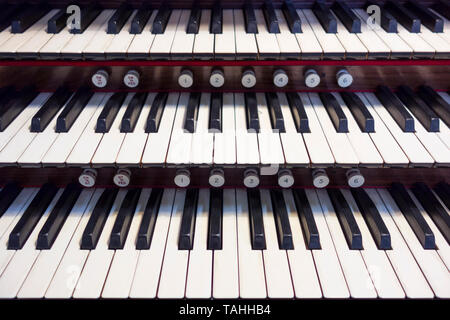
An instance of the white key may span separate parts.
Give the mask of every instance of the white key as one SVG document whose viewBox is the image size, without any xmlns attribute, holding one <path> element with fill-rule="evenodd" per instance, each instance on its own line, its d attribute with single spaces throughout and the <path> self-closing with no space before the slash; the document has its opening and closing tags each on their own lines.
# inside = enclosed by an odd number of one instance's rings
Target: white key
<svg viewBox="0 0 450 320">
<path fill-rule="evenodd" d="M 95 130 L 97 124 L 97 120 L 107 102 L 112 95 L 112 93 L 107 93 L 91 118 L 88 124 L 85 128 L 83 132 L 70 153 L 66 160 L 66 164 L 69 166 L 85 166 L 90 165 L 91 160 L 103 136 L 103 133 L 96 133 Z"/>
<path fill-rule="evenodd" d="M 348 59 L 357 58 L 361 59 L 366 58 L 368 53 L 368 49 L 366 45 L 362 43 L 358 37 L 359 33 L 350 33 L 344 25 L 335 14 L 334 12 L 330 11 L 335 18 L 337 22 L 337 31 L 336 36 L 344 48 L 346 52 L 346 58 Z M 365 22 L 361 22 L 362 25 Z"/>
<path fill-rule="evenodd" d="M 127 108 L 131 100 L 134 96 L 134 93 L 129 93 L 126 97 L 115 118 L 113 122 L 109 131 L 103 135 L 102 139 L 98 145 L 94 155 L 91 162 L 93 166 L 101 166 L 114 164 L 115 162 L 126 133 L 120 132 L 121 125 L 122 119 Z"/>
<path fill-rule="evenodd" d="M 41 250 L 36 260 L 18 294 L 18 298 L 40 298 L 44 297 L 46 291 L 55 273 L 67 247 L 77 227 L 82 216 L 83 216 L 91 198 L 95 191 L 91 189 L 84 189 L 72 209 L 50 250 Z"/>
<path fill-rule="evenodd" d="M 436 51 L 435 56 L 435 58 L 444 58 L 448 57 L 448 52 L 450 52 L 450 42 L 448 42 L 440 36 L 440 33 L 437 33 L 433 32 L 429 29 L 423 24 L 421 26 L 421 32 L 417 34 L 428 44 Z"/>
<path fill-rule="evenodd" d="M 6 42 L 12 37 L 15 35 L 11 32 L 12 30 L 12 29 L 11 25 L 0 32 L 0 45 L 1 45 Z"/>
<path fill-rule="evenodd" d="M 266 279 L 268 298 L 293 298 L 294 294 L 286 250 L 279 249 L 277 233 L 272 205 L 270 199 L 271 198 L 269 190 L 261 190 L 261 202 L 265 236 L 266 238 L 266 250 L 263 250 L 264 267 Z"/>
<path fill-rule="evenodd" d="M 152 45 L 154 39 L 156 35 L 151 32 L 153 22 L 157 14 L 158 10 L 154 10 L 151 15 L 148 21 L 144 27 L 141 33 L 135 35 L 127 50 L 127 54 L 129 58 L 148 58 L 150 49 Z"/>
<path fill-rule="evenodd" d="M 276 35 L 269 32 L 267 28 L 266 21 L 264 17 L 263 9 L 254 9 L 255 14 L 258 31 L 255 35 L 258 47 L 259 54 L 261 59 L 272 58 L 277 58 L 280 54 L 280 50 L 277 39 Z"/>
<path fill-rule="evenodd" d="M 186 298 L 210 298 L 211 296 L 212 279 L 213 251 L 207 249 L 208 229 L 209 205 L 210 194 L 209 193 L 209 189 L 199 189 L 199 195 L 195 223 L 195 236 L 192 250 L 190 250 L 186 284 Z"/>
<path fill-rule="evenodd" d="M 402 216 L 401 212 L 393 212 L 391 204 L 394 200 L 390 196 L 387 190 L 378 189 L 378 194 L 376 189 L 366 189 L 366 191 L 376 206 L 384 222 L 390 233 L 392 250 L 385 250 L 386 253 L 408 298 L 432 298 L 434 295 L 409 249 L 405 241 L 396 225 L 396 216 L 400 215 Z"/>
<path fill-rule="evenodd" d="M 187 111 L 187 107 L 189 99 L 189 93 L 181 93 L 173 126 L 172 134 L 170 139 L 170 143 L 167 155 L 167 160 L 165 161 L 169 164 L 189 164 L 190 160 L 190 156 L 191 144 L 193 134 L 184 131 L 184 126 L 185 116 Z"/>
<path fill-rule="evenodd" d="M 105 51 L 105 57 L 109 59 L 114 58 L 121 57 L 125 57 L 128 49 L 135 36 L 134 34 L 130 33 L 131 25 L 133 19 L 137 12 L 137 10 L 134 10 L 127 21 L 123 26 L 119 33 L 115 35 L 112 40 L 106 48 Z"/>
<path fill-rule="evenodd" d="M 331 57 L 329 58 L 338 57 L 344 57 L 346 51 L 339 41 L 335 34 L 330 33 L 326 33 L 316 16 L 314 14 L 312 10 L 308 9 L 303 9 L 302 11 L 304 15 L 308 21 L 313 31 L 323 50 L 324 57 Z"/>
<path fill-rule="evenodd" d="M 405 155 L 395 139 L 391 134 L 388 129 L 373 108 L 363 93 L 356 93 L 357 95 L 365 105 L 372 116 L 374 120 L 374 126 L 375 132 L 369 133 L 369 135 L 383 159 L 384 165 L 387 166 L 398 166 L 407 167 L 409 163 L 408 157 Z"/>
<path fill-rule="evenodd" d="M 351 145 L 346 134 L 338 133 L 337 132 L 318 94 L 316 93 L 310 93 L 309 96 L 310 99 L 325 136 L 328 142 L 328 144 L 333 154 L 337 164 L 344 166 L 351 166 L 358 165 L 360 162 Z"/>
<path fill-rule="evenodd" d="M 302 133 L 308 152 L 311 162 L 312 166 L 330 166 L 334 165 L 335 161 L 333 154 L 331 151 L 326 138 L 324 134 L 319 121 L 314 110 L 313 105 L 310 100 L 307 93 L 300 93 L 299 95 L 304 106 L 306 114 L 307 114 L 310 131 L 309 133 Z"/>
<path fill-rule="evenodd" d="M 168 57 L 169 56 L 173 41 L 181 15 L 182 10 L 173 10 L 169 19 L 165 30 L 163 34 L 158 34 L 154 37 L 152 45 L 150 49 L 150 56 L 154 58 L 158 58 L 163 56 Z"/>
<path fill-rule="evenodd" d="M 258 138 L 256 132 L 247 132 L 246 115 L 244 94 L 240 93 L 235 93 L 235 109 L 236 131 L 236 149 L 237 163 L 247 165 L 260 163 L 260 159 L 258 145 Z"/>
<path fill-rule="evenodd" d="M 378 99 L 373 93 L 365 93 L 366 97 L 379 117 L 384 123 L 409 159 L 411 163 L 410 165 L 431 166 L 434 164 L 434 160 L 419 141 L 413 132 L 403 132 L 402 130 L 388 112 Z"/>
<path fill-rule="evenodd" d="M 21 250 L 16 250 L 10 262 L 1 275 L 0 280 L 0 298 L 14 298 L 17 294 L 26 278 L 29 271 L 33 265 L 40 252 L 41 251 L 36 249 L 36 244 L 38 235 L 49 215 L 62 193 L 63 189 L 59 189 L 55 196 L 34 228 Z"/>
<path fill-rule="evenodd" d="M 51 38 L 45 43 L 40 47 L 39 52 L 40 57 L 44 59 L 47 58 L 59 58 L 62 50 L 75 36 L 75 34 L 72 34 L 66 25 L 59 33 L 53 34 Z"/>
<path fill-rule="evenodd" d="M 93 36 L 84 48 L 83 47 L 82 53 L 85 58 L 96 59 L 105 59 L 105 50 L 108 48 L 115 36 L 115 34 L 108 34 L 107 32 L 109 19 L 107 19 L 97 31 L 94 37 Z"/>
<path fill-rule="evenodd" d="M 210 33 L 209 32 L 209 28 L 211 17 L 211 9 L 202 9 L 201 14 L 200 23 L 199 27 L 198 32 L 195 36 L 194 44 L 193 49 L 193 55 L 195 59 L 209 59 L 214 57 L 214 43 L 215 35 Z"/>
<path fill-rule="evenodd" d="M 223 93 L 222 104 L 222 132 L 218 133 L 214 133 L 214 151 L 213 158 L 214 164 L 236 164 L 236 141 L 235 118 L 235 110 L 234 97 L 233 93 Z"/>
<path fill-rule="evenodd" d="M 243 10 L 239 9 L 233 10 L 234 16 L 235 33 L 236 45 L 236 50 L 237 58 L 253 58 L 257 57 L 258 53 L 258 49 L 256 41 L 255 35 L 251 33 L 246 33 L 245 20 Z"/>
<path fill-rule="evenodd" d="M 184 205 L 187 190 L 179 189 L 176 193 L 172 211 L 172 215 L 165 249 L 163 265 L 162 264 L 158 290 L 157 294 L 158 298 L 184 298 L 185 294 L 185 289 L 189 256 L 189 250 L 178 250 L 178 239 Z"/>
<path fill-rule="evenodd" d="M 140 197 L 138 201 L 136 209 L 133 215 L 132 220 L 124 246 L 124 248 L 116 251 L 107 276 L 102 293 L 102 298 L 128 298 L 139 256 L 139 250 L 136 250 L 136 242 L 137 236 L 142 219 L 151 191 L 151 189 L 142 189 Z"/>
<path fill-rule="evenodd" d="M 328 227 L 344 274 L 348 285 L 351 297 L 356 298 L 376 298 L 377 294 L 369 273 L 365 265 L 359 250 L 350 250 L 346 240 L 339 221 L 326 190 L 317 190 L 317 192 Z"/>
<path fill-rule="evenodd" d="M 51 94 L 40 94 L 35 98 L 31 104 L 26 107 L 26 109 L 30 109 L 34 111 L 33 115 L 29 119 L 29 121 L 24 122 L 23 126 L 17 131 L 15 135 L 2 150 L 0 153 L 0 163 L 8 165 L 15 165 L 17 161 L 33 140 L 36 136 L 38 134 L 34 132 L 30 132 L 31 124 L 31 119 L 34 114 L 43 106 Z"/>
<path fill-rule="evenodd" d="M 164 254 L 167 236 L 171 219 L 172 208 L 174 201 L 175 193 L 175 189 L 165 189 L 162 198 L 157 218 L 154 229 L 154 233 L 151 242 L 150 248 L 147 250 L 141 250 L 139 256 L 130 293 L 130 298 L 155 298 L 157 291 Z"/>
<path fill-rule="evenodd" d="M 427 57 L 434 57 L 435 53 L 435 49 L 431 46 L 425 41 L 424 41 L 420 35 L 416 33 L 412 33 L 404 27 L 398 22 L 397 29 L 397 33 L 401 39 L 405 41 L 413 50 L 413 55 L 416 59 L 424 56 Z"/>
<path fill-rule="evenodd" d="M 193 48 L 194 46 L 195 34 L 187 34 L 187 27 L 189 20 L 191 12 L 190 10 L 181 10 L 181 14 L 179 22 L 174 38 L 170 52 L 171 56 L 175 59 L 179 58 L 188 59 L 192 59 Z"/>
<path fill-rule="evenodd" d="M 450 21 L 438 12 L 437 12 L 433 9 L 429 8 L 428 10 L 429 10 L 440 17 L 443 20 L 444 24 L 443 33 L 439 33 L 439 36 L 449 43 L 450 43 Z"/>
<path fill-rule="evenodd" d="M 340 105 L 347 119 L 349 132 L 346 134 L 355 152 L 359 159 L 361 166 L 375 166 L 379 167 L 383 165 L 383 160 L 377 149 L 373 143 L 368 133 L 362 132 L 361 130 L 349 109 L 343 100 L 339 93 L 332 93 Z"/>
<path fill-rule="evenodd" d="M 295 34 L 302 53 L 302 59 L 319 59 L 322 57 L 323 51 L 322 47 L 317 39 L 311 26 L 306 17 L 301 9 L 297 9 L 297 13 L 301 20 L 302 28 L 302 32 Z"/>
<path fill-rule="evenodd" d="M 284 197 L 285 201 L 293 238 L 294 250 L 287 250 L 287 251 L 294 290 L 296 298 L 322 298 L 322 293 L 320 284 L 311 250 L 307 249 L 303 235 L 303 231 L 300 225 L 299 217 L 291 190 L 283 190 Z"/>
<path fill-rule="evenodd" d="M 234 189 L 225 189 L 223 192 L 223 217 L 222 223 L 223 227 L 222 236 L 222 250 L 215 250 L 213 254 L 213 282 L 212 289 L 213 298 L 217 298 L 221 299 L 226 298 L 231 299 L 235 299 L 239 297 L 239 279 L 238 256 L 237 220 L 236 213 L 236 195 Z"/>
<path fill-rule="evenodd" d="M 283 13 L 281 9 L 276 9 L 275 12 L 278 22 L 280 33 L 275 34 L 277 39 L 280 51 L 280 55 L 283 56 L 299 59 L 301 52 L 300 47 L 295 36 L 295 34 L 291 32 Z"/>
<path fill-rule="evenodd" d="M 59 134 L 42 159 L 43 166 L 64 166 L 67 158 L 70 154 L 78 140 L 95 113 L 99 108 L 99 106 L 103 100 L 105 95 L 104 93 L 95 93 L 85 106 L 68 132 Z"/>
<path fill-rule="evenodd" d="M 317 194 L 315 190 L 305 190 L 306 195 L 312 211 L 314 219 L 316 223 L 320 238 L 321 250 L 312 250 L 312 253 L 321 285 L 324 298 L 349 298 L 350 296 L 341 266 L 333 244 L 333 241 L 329 232 L 323 211 L 322 210 Z"/>
<path fill-rule="evenodd" d="M 86 260 L 90 252 L 89 250 L 82 250 L 80 247 L 83 233 L 96 204 L 104 189 L 96 189 L 84 213 L 79 222 L 76 230 L 71 239 L 69 244 L 66 249 L 62 258 L 45 294 L 45 298 L 71 298 L 74 290 L 84 266 Z"/>
<path fill-rule="evenodd" d="M 84 48 L 86 48 L 92 39 L 100 37 L 106 33 L 108 21 L 116 10 L 108 9 L 102 11 L 97 17 L 82 34 L 76 34 L 64 47 L 61 51 L 61 55 L 73 58 L 81 58 Z"/>
<path fill-rule="evenodd" d="M 251 244 L 248 203 L 246 191 L 241 189 L 236 189 L 237 230 L 238 234 L 238 247 L 239 269 L 239 286 L 240 298 L 265 298 L 267 297 L 263 258 L 261 250 L 253 250 Z"/>
<path fill-rule="evenodd" d="M 200 103 L 198 109 L 198 113 L 196 129 L 192 135 L 192 139 L 190 153 L 190 163 L 195 164 L 193 165 L 207 164 L 211 165 L 213 161 L 214 133 L 209 131 L 209 117 L 211 97 L 211 93 L 201 93 Z"/>
<path fill-rule="evenodd" d="M 110 212 L 109 213 L 106 221 L 95 249 L 91 250 L 83 268 L 74 292 L 73 295 L 74 298 L 99 298 L 113 258 L 116 251 L 108 249 L 108 245 L 111 232 L 119 210 L 127 191 L 128 190 L 121 189 L 118 193 Z"/>
<path fill-rule="evenodd" d="M 235 38 L 234 23 L 233 10 L 229 9 L 223 10 L 222 34 L 215 34 L 215 46 L 214 50 L 216 59 L 220 58 L 229 59 L 234 59 L 236 52 Z"/>
<path fill-rule="evenodd" d="M 286 95 L 283 93 L 278 93 L 278 97 L 280 104 L 284 122 L 286 133 L 280 133 L 280 136 L 283 147 L 284 155 L 287 164 L 292 164 L 299 165 L 308 166 L 310 162 L 302 134 L 297 132 L 295 125 Z"/>
</svg>

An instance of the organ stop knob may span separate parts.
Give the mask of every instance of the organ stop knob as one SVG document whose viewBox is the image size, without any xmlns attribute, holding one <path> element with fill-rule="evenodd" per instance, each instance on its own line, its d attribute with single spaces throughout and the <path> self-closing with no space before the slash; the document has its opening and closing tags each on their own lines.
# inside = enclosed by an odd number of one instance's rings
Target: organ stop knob
<svg viewBox="0 0 450 320">
<path fill-rule="evenodd" d="M 210 82 L 211 86 L 216 87 L 214 88 L 219 88 L 223 86 L 225 82 L 225 77 L 223 71 L 219 69 L 216 69 L 212 71 L 210 78 Z"/>
<path fill-rule="evenodd" d="M 242 77 L 241 81 L 242 85 L 246 88 L 251 88 L 255 86 L 256 84 L 256 76 L 254 71 L 250 69 L 244 71 Z"/>
<path fill-rule="evenodd" d="M 310 88 L 312 88 L 317 87 L 320 83 L 320 77 L 316 70 L 312 69 L 308 69 L 305 73 L 305 85 Z"/>
<path fill-rule="evenodd" d="M 221 169 L 212 169 L 210 173 L 209 180 L 209 184 L 213 187 L 221 187 L 223 186 L 225 182 L 224 171 Z"/>
<path fill-rule="evenodd" d="M 314 169 L 312 173 L 313 181 L 313 185 L 317 188 L 322 188 L 327 187 L 330 181 L 329 178 L 324 169 Z"/>
<path fill-rule="evenodd" d="M 254 188 L 258 186 L 260 182 L 260 181 L 257 170 L 255 169 L 246 169 L 244 173 L 244 178 L 243 182 L 246 187 L 249 188 Z"/>
<path fill-rule="evenodd" d="M 134 70 L 129 70 L 125 75 L 123 80 L 125 85 L 130 88 L 134 88 L 138 86 L 139 84 L 139 80 L 140 76 L 138 71 Z"/>
<path fill-rule="evenodd" d="M 94 169 L 84 169 L 80 176 L 78 180 L 81 185 L 85 187 L 93 187 L 95 184 L 97 176 L 97 171 Z"/>
<path fill-rule="evenodd" d="M 94 86 L 95 86 L 99 88 L 103 88 L 107 85 L 109 77 L 108 71 L 101 69 L 94 73 L 94 74 L 91 79 Z"/>
<path fill-rule="evenodd" d="M 282 170 L 281 170 L 278 175 L 278 182 L 279 186 L 283 188 L 287 188 L 291 187 L 294 183 L 295 181 L 291 171 L 292 170 L 286 169 Z"/>
<path fill-rule="evenodd" d="M 185 187 L 189 186 L 190 182 L 190 171 L 187 169 L 178 169 L 174 178 L 174 183 L 179 187 Z"/>
<path fill-rule="evenodd" d="M 118 186 L 119 187 L 126 187 L 129 185 L 131 178 L 131 171 L 127 169 L 119 169 L 113 178 L 114 184 Z"/>
<path fill-rule="evenodd" d="M 280 69 L 277 69 L 273 74 L 273 82 L 275 85 L 276 86 L 282 88 L 280 87 L 285 87 L 288 83 L 289 82 L 289 78 L 287 74 L 284 70 Z"/>
<path fill-rule="evenodd" d="M 346 172 L 347 179 L 348 185 L 353 188 L 357 188 L 362 186 L 365 182 L 365 178 L 364 177 L 360 172 L 360 170 L 356 169 L 351 169 Z"/>
<path fill-rule="evenodd" d="M 189 88 L 193 85 L 194 81 L 194 79 L 192 71 L 187 69 L 183 69 L 185 70 L 182 70 L 178 78 L 178 84 L 183 88 Z"/>
<path fill-rule="evenodd" d="M 343 88 L 349 87 L 352 83 L 353 82 L 353 78 L 351 74 L 345 69 L 342 69 L 338 71 L 336 75 L 337 81 L 339 86 Z"/>
</svg>

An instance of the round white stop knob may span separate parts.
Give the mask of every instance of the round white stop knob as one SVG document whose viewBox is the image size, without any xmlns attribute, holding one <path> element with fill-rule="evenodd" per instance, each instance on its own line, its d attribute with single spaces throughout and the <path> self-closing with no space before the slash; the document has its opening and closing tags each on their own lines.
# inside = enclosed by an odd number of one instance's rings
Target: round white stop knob
<svg viewBox="0 0 450 320">
<path fill-rule="evenodd" d="M 246 70 L 245 72 L 244 70 L 241 81 L 243 87 L 247 88 L 251 88 L 255 86 L 256 84 L 256 76 L 254 71 L 252 70 Z"/>
<path fill-rule="evenodd" d="M 126 187 L 129 185 L 131 178 L 130 180 L 131 175 L 131 171 L 127 169 L 119 169 L 113 178 L 114 184 L 120 187 Z"/>
<path fill-rule="evenodd" d="M 305 85 L 310 88 L 312 88 L 317 87 L 320 83 L 320 77 L 316 70 L 312 69 L 308 69 L 305 73 Z"/>
<path fill-rule="evenodd" d="M 209 178 L 209 184 L 213 187 L 220 187 L 224 185 L 225 181 L 224 173 L 223 170 L 219 169 L 214 169 L 212 170 L 211 170 Z"/>
<path fill-rule="evenodd" d="M 193 85 L 194 81 L 194 79 L 192 71 L 187 69 L 183 69 L 185 70 L 182 70 L 178 78 L 178 82 L 181 87 L 184 88 L 189 88 Z"/>
<path fill-rule="evenodd" d="M 280 69 L 278 69 L 274 72 L 273 77 L 273 81 L 276 86 L 282 88 L 280 87 L 285 87 L 288 83 L 289 82 L 289 78 L 287 74 L 284 70 Z"/>
<path fill-rule="evenodd" d="M 129 70 L 124 77 L 124 79 L 123 80 L 125 85 L 130 88 L 134 88 L 138 86 L 139 84 L 139 77 L 140 77 L 139 73 L 135 70 Z"/>
<path fill-rule="evenodd" d="M 260 182 L 260 181 L 257 170 L 253 169 L 247 169 L 244 173 L 244 178 L 243 182 L 246 187 L 249 188 L 254 188 L 258 186 Z"/>
<path fill-rule="evenodd" d="M 94 85 L 99 88 L 103 88 L 107 85 L 109 77 L 109 75 L 107 71 L 102 69 L 100 70 L 99 70 L 93 75 L 91 79 L 93 84 Z"/>
<path fill-rule="evenodd" d="M 329 182 L 330 182 L 329 178 L 324 169 L 316 169 L 315 171 L 314 169 L 312 174 L 313 180 L 313 185 L 317 188 L 323 188 L 327 186 L 328 186 Z"/>
<path fill-rule="evenodd" d="M 346 172 L 347 179 L 348 185 L 353 188 L 357 188 L 362 186 L 365 182 L 365 180 L 363 176 L 358 169 L 351 169 Z"/>
<path fill-rule="evenodd" d="M 97 176 L 97 171 L 94 169 L 85 169 L 79 177 L 79 179 L 78 180 L 81 185 L 85 187 L 93 187 L 95 184 Z"/>
<path fill-rule="evenodd" d="M 286 170 L 281 170 L 278 175 L 278 182 L 279 186 L 283 188 L 287 188 L 291 187 L 294 183 L 295 181 L 293 176 L 291 170 L 285 169 Z"/>
<path fill-rule="evenodd" d="M 212 71 L 210 78 L 210 82 L 211 86 L 216 87 L 214 88 L 219 88 L 223 86 L 225 82 L 225 77 L 223 71 L 219 69 L 216 69 Z"/>
<path fill-rule="evenodd" d="M 190 182 L 190 174 L 189 170 L 185 169 L 180 169 L 179 171 L 178 169 L 174 178 L 174 183 L 179 187 L 184 187 L 182 188 L 189 186 Z"/>
<path fill-rule="evenodd" d="M 343 88 L 349 87 L 352 83 L 353 82 L 353 78 L 351 74 L 345 69 L 342 69 L 338 71 L 336 75 L 337 81 L 339 86 Z"/>
</svg>

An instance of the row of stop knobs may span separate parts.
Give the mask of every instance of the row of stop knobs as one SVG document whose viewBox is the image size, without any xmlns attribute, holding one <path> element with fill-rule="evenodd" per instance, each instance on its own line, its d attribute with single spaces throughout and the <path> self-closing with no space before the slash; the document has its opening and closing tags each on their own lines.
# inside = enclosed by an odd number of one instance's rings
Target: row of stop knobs
<svg viewBox="0 0 450 320">
<path fill-rule="evenodd" d="M 257 169 L 249 168 L 244 171 L 243 178 L 243 184 L 248 188 L 254 188 L 259 186 L 260 182 L 260 176 Z M 282 169 L 278 171 L 277 179 L 279 187 L 288 188 L 294 186 L 295 179 L 291 169 Z M 325 170 L 326 169 L 314 169 L 312 172 L 312 179 L 313 185 L 317 188 L 324 188 L 331 182 Z M 208 182 L 211 187 L 219 188 L 225 185 L 225 175 L 223 170 L 219 168 L 215 168 L 210 170 Z M 91 187 L 95 186 L 97 177 L 97 170 L 90 168 L 84 169 L 79 178 L 79 183 L 85 187 Z M 349 169 L 346 173 L 347 181 L 348 185 L 353 188 L 361 187 L 365 181 L 364 177 L 358 169 Z M 127 169 L 118 169 L 113 178 L 113 183 L 119 187 L 127 187 L 131 181 L 131 171 Z M 173 179 L 176 186 L 181 187 L 188 187 L 191 183 L 191 175 L 189 169 L 178 169 Z"/>
<path fill-rule="evenodd" d="M 193 86 L 195 81 L 193 72 L 189 69 L 182 69 L 178 77 L 178 83 L 180 87 L 187 89 Z M 241 78 L 241 83 L 244 88 L 253 88 L 257 83 L 257 78 L 255 72 L 251 67 L 243 71 Z M 316 87 L 321 83 L 321 78 L 318 72 L 314 69 L 307 69 L 304 73 L 304 77 L 305 85 L 310 88 Z M 107 86 L 109 79 L 109 74 L 104 68 L 96 71 L 92 77 L 92 82 L 96 87 L 103 88 Z M 215 88 L 221 88 L 225 83 L 225 76 L 223 70 L 218 68 L 212 70 L 209 80 L 210 85 Z M 273 73 L 273 84 L 277 87 L 281 88 L 287 86 L 289 82 L 289 77 L 285 70 L 280 68 L 275 70 Z M 345 69 L 339 69 L 336 74 L 336 80 L 339 87 L 345 88 L 350 86 L 353 82 L 353 76 Z M 123 81 L 126 86 L 130 88 L 136 88 L 139 84 L 141 75 L 137 70 L 131 69 L 123 77 Z"/>
</svg>

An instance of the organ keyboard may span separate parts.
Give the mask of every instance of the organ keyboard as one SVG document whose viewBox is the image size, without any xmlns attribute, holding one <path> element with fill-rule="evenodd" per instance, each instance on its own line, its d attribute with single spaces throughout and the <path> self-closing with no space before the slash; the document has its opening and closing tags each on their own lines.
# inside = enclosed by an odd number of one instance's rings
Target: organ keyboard
<svg viewBox="0 0 450 320">
<path fill-rule="evenodd" d="M 448 1 L 328 1 L 272 0 L 243 2 L 233 1 L 102 1 L 70 5 L 62 0 L 24 3 L 0 2 L 0 217 L 0 299 L 77 299 L 118 298 L 185 299 L 450 299 L 450 90 L 450 19 Z"/>
</svg>

